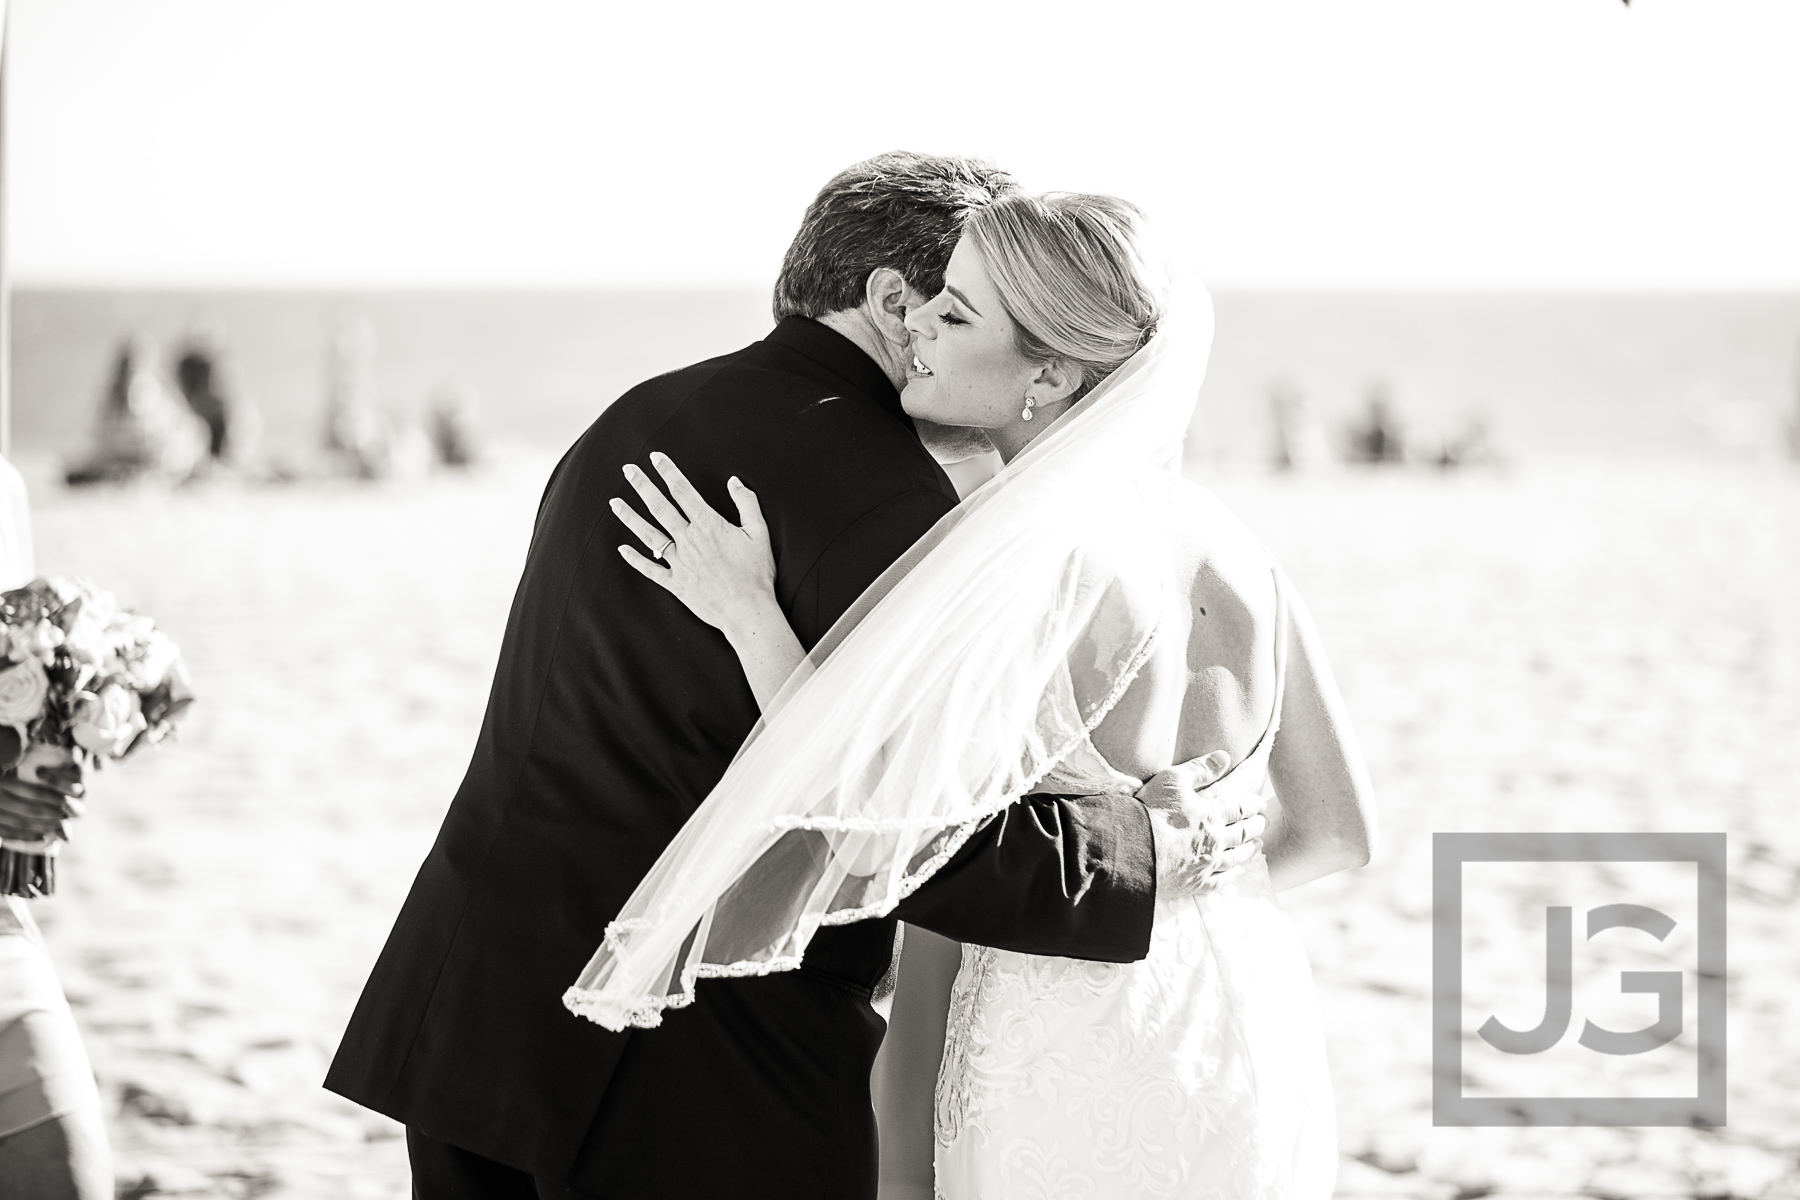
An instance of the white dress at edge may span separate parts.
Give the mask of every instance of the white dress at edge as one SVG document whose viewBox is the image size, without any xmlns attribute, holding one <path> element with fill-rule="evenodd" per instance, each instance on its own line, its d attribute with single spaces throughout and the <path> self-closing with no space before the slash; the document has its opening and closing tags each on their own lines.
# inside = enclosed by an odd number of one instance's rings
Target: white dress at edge
<svg viewBox="0 0 1800 1200">
<path fill-rule="evenodd" d="M 15 589 L 32 580 L 34 569 L 34 550 L 27 493 L 24 481 L 15 467 L 4 458 L 0 458 L 0 591 Z"/>
<path fill-rule="evenodd" d="M 1314 987 L 1298 933 L 1277 902 L 1261 857 L 1213 894 L 1158 902 L 1149 954 L 1136 964 L 1108 964 L 966 946 L 952 996 L 936 1104 L 936 1175 L 939 1200 L 1101 1200 L 1112 1197 L 1176 1197 L 1227 1200 L 1322 1200 L 1332 1194 L 1337 1164 L 1333 1102 Z M 1286 621 L 1279 574 L 1275 717 L 1250 756 L 1205 791 L 1213 795 L 1270 790 L 1269 759 L 1280 711 Z M 1111 768 L 1086 742 L 1040 787 L 1065 794 L 1134 790 L 1142 783 Z"/>
<path fill-rule="evenodd" d="M 100 1106 L 98 1092 L 78 1030 L 26 901 L 17 897 L 0 897 L 0 1140 L 78 1109 Z M 17 587 L 33 578 L 32 541 L 24 482 L 11 464 L 0 457 L 0 591 Z"/>
</svg>

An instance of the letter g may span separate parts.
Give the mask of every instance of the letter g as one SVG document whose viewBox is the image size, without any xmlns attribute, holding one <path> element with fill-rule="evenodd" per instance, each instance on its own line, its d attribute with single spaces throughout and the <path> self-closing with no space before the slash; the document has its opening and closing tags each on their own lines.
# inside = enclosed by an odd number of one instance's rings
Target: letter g
<svg viewBox="0 0 1800 1200">
<path fill-rule="evenodd" d="M 1644 1029 L 1622 1032 L 1605 1029 L 1588 1020 L 1578 1040 L 1581 1045 L 1601 1053 L 1618 1056 L 1641 1054 L 1665 1045 L 1679 1035 L 1683 1026 L 1683 973 L 1678 971 L 1623 971 L 1621 975 L 1621 993 L 1652 993 L 1658 996 L 1658 1020 Z M 1650 933 L 1661 942 L 1677 924 L 1659 910 L 1636 904 L 1613 904 L 1594 908 L 1588 912 L 1588 938 L 1613 927 L 1631 927 Z"/>
</svg>

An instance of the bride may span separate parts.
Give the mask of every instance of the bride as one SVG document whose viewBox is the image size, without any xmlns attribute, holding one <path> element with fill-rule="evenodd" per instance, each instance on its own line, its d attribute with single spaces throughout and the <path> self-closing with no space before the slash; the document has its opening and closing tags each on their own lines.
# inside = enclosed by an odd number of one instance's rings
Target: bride
<svg viewBox="0 0 1800 1200">
<path fill-rule="evenodd" d="M 769 537 L 753 493 L 732 479 L 741 528 L 718 516 L 667 458 L 654 458 L 674 504 L 640 471 L 630 478 L 661 528 L 631 513 L 625 520 L 666 567 L 625 546 L 624 556 L 732 641 L 766 715 L 729 772 L 634 895 L 565 1003 L 609 1027 L 657 1025 L 663 1010 L 690 1002 L 697 979 L 793 969 L 817 927 L 885 913 L 942 865 L 979 821 L 1025 792 L 1132 792 L 1170 764 L 1207 756 L 1216 774 L 1202 801 L 1267 800 L 1264 856 L 1226 879 L 1160 893 L 1149 955 L 1135 964 L 1104 964 L 965 946 L 942 1057 L 935 1114 L 937 1190 L 947 1200 L 1025 1196 L 1326 1197 L 1336 1175 L 1333 1106 L 1314 991 L 1303 949 L 1274 892 L 1368 860 L 1376 826 L 1368 781 L 1332 677 L 1302 601 L 1255 538 L 1207 492 L 1178 475 L 1210 334 L 1210 312 L 1175 308 L 1146 258 L 1142 214 L 1111 196 L 1053 194 L 1005 198 L 972 216 L 950 261 L 943 292 L 907 316 L 916 358 L 902 404 L 915 418 L 984 430 L 1006 465 L 883 576 L 808 657 L 776 605 Z"/>
</svg>

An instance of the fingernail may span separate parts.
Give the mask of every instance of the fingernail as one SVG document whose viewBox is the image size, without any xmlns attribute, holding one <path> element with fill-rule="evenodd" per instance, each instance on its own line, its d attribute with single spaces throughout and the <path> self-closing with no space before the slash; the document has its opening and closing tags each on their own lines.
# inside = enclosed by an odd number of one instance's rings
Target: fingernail
<svg viewBox="0 0 1800 1200">
<path fill-rule="evenodd" d="M 728 479 L 728 487 L 737 488 L 743 487 L 743 485 L 739 479 L 734 475 Z"/>
</svg>

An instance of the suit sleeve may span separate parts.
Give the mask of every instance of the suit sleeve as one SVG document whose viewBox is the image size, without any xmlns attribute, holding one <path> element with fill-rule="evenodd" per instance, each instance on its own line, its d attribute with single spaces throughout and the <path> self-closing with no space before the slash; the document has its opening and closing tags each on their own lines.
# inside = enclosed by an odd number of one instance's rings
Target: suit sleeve
<svg viewBox="0 0 1800 1200">
<path fill-rule="evenodd" d="M 957 940 L 1025 953 L 1113 962 L 1132 962 L 1147 956 L 1155 905 L 1156 862 L 1148 809 L 1132 797 L 1030 795 L 987 820 L 946 865 L 893 912 L 900 919 Z"/>
<path fill-rule="evenodd" d="M 902 919 L 954 939 L 1027 953 L 1118 962 L 1136 961 L 1147 954 L 1154 910 L 1156 869 L 1149 814 L 1140 801 L 1120 796 L 1075 797 L 1042 795 L 1025 797 L 984 824 L 942 869 L 894 913 Z M 951 507 L 941 493 L 918 490 L 897 496 L 863 516 L 832 542 L 797 590 L 790 615 L 799 638 L 809 650 L 867 587 Z"/>
</svg>

